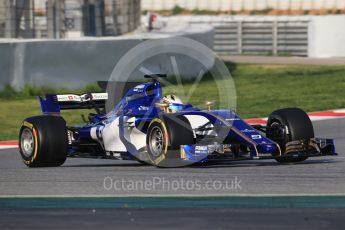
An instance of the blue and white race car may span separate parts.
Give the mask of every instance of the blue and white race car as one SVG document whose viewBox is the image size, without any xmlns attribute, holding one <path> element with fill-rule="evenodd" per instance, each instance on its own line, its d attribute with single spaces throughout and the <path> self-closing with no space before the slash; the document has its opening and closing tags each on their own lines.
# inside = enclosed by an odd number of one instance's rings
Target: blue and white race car
<svg viewBox="0 0 345 230">
<path fill-rule="evenodd" d="M 161 84 L 158 78 L 166 75 L 145 75 L 151 82 L 133 84 L 122 94 L 116 96 L 120 98 L 112 110 L 106 113 L 104 109 L 108 100 L 108 93 L 90 93 L 81 95 L 67 94 L 60 95 L 49 94 L 44 98 L 40 98 L 41 108 L 43 115 L 26 118 L 23 122 L 20 130 L 19 141 L 20 152 L 25 164 L 30 167 L 50 167 L 63 165 L 67 157 L 86 157 L 134 160 L 162 167 L 177 167 L 197 163 L 234 160 L 274 159 L 282 163 L 291 163 L 303 161 L 310 157 L 328 155 L 336 155 L 333 139 L 327 139 L 315 138 L 312 123 L 305 112 L 297 108 L 289 108 L 277 110 L 271 113 L 266 125 L 250 125 L 242 119 L 231 109 L 217 110 L 202 110 L 189 104 L 185 104 L 175 95 L 163 96 Z M 85 124 L 81 126 L 68 126 L 59 113 L 64 109 L 84 109 L 94 108 L 97 113 L 89 114 Z"/>
</svg>

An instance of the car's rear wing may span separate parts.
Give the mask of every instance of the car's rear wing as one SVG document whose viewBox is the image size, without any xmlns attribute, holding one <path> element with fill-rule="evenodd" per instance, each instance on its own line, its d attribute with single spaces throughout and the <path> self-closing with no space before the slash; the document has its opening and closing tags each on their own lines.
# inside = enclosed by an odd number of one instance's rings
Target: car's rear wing
<svg viewBox="0 0 345 230">
<path fill-rule="evenodd" d="M 105 103 L 108 98 L 112 98 L 111 103 L 117 105 L 121 100 L 127 92 L 130 89 L 142 83 L 143 82 L 127 82 L 109 81 L 111 82 L 103 81 L 98 81 L 97 83 L 104 93 L 91 93 L 81 95 L 69 94 L 47 94 L 45 98 L 40 97 L 41 109 L 43 113 L 48 114 L 60 113 L 60 110 L 77 109 L 91 109 L 93 108 L 98 109 L 105 108 Z M 109 93 L 105 93 L 105 92 L 109 89 Z"/>
<path fill-rule="evenodd" d="M 47 114 L 58 113 L 62 110 L 77 109 L 90 109 L 94 108 L 97 110 L 105 107 L 105 103 L 108 98 L 108 93 L 88 93 L 83 95 L 69 94 L 47 94 L 45 99 L 39 96 L 42 113 Z"/>
</svg>

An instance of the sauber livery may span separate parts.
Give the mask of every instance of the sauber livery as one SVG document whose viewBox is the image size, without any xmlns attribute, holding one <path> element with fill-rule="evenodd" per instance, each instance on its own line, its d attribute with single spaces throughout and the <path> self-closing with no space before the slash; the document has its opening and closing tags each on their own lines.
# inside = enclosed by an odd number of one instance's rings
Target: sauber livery
<svg viewBox="0 0 345 230">
<path fill-rule="evenodd" d="M 120 98 L 110 111 L 105 110 L 106 105 L 109 95 L 105 93 L 89 93 L 81 95 L 70 94 L 56 95 L 51 93 L 40 99 L 41 108 L 43 115 L 36 116 L 25 119 L 20 130 L 20 152 L 25 164 L 31 167 L 45 167 L 62 165 L 68 157 L 107 158 L 133 160 L 158 166 L 167 167 L 183 166 L 192 164 L 218 161 L 264 159 L 274 159 L 282 163 L 293 163 L 303 161 L 310 157 L 328 155 L 336 155 L 333 140 L 329 139 L 315 138 L 311 121 L 303 110 L 296 108 L 287 108 L 274 111 L 269 117 L 266 125 L 251 125 L 247 123 L 232 109 L 204 110 L 182 102 L 176 95 L 163 96 L 161 84 L 158 80 L 166 75 L 144 75 L 151 81 L 143 83 L 139 83 L 124 91 Z M 65 109 L 95 109 L 96 113 L 90 113 L 86 119 L 84 125 L 68 126 L 59 112 Z"/>
</svg>

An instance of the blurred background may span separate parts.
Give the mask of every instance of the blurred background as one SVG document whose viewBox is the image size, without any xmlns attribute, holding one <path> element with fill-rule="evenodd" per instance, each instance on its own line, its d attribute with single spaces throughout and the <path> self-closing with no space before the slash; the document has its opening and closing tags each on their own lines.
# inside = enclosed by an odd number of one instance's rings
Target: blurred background
<svg viewBox="0 0 345 230">
<path fill-rule="evenodd" d="M 131 32 L 140 27 L 141 8 L 141 4 L 140 0 L 42 0 L 8 0 L 0 2 L 1 17 L 0 22 L 1 28 L 0 33 L 1 37 L 12 38 L 65 38 L 87 36 L 115 36 Z"/>
<path fill-rule="evenodd" d="M 211 25 L 214 29 L 213 49 L 220 55 L 241 55 L 246 54 L 314 57 L 336 57 L 345 56 L 345 48 L 341 45 L 345 35 L 343 28 L 345 21 L 345 0 L 191 0 L 187 1 L 183 0 L 2 0 L 0 4 L 0 38 L 7 38 L 61 39 L 89 37 L 118 36 L 157 30 L 176 29 L 176 24 L 195 25 Z"/>
</svg>

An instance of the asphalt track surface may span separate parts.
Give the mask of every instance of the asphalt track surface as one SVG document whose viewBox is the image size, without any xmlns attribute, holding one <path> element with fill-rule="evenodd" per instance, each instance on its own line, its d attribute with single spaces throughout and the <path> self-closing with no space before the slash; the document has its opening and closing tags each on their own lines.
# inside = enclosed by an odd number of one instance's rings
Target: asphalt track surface
<svg viewBox="0 0 345 230">
<path fill-rule="evenodd" d="M 71 210 L 65 209 L 51 210 L 49 216 L 46 209 L 23 210 L 0 210 L 0 222 L 2 229 L 30 229 L 34 230 L 41 229 L 127 229 L 231 229 L 240 229 L 238 230 L 259 229 L 330 229 L 334 230 L 343 229 L 343 221 L 344 214 L 335 209 L 256 209 L 231 209 L 221 208 L 209 210 L 205 209 L 186 208 L 186 209 L 111 209 L 79 209 Z"/>
<path fill-rule="evenodd" d="M 334 138 L 336 142 L 336 149 L 339 155 L 334 157 L 313 158 L 295 165 L 280 165 L 273 160 L 238 162 L 215 165 L 164 169 L 141 165 L 137 162 L 96 159 L 85 159 L 69 158 L 62 167 L 29 169 L 22 163 L 17 149 L 5 150 L 0 151 L 0 224 L 0 229 L 72 229 L 89 229 L 97 227 L 112 229 L 116 226 L 122 229 L 148 228 L 152 229 L 169 228 L 193 229 L 226 228 L 232 227 L 236 229 L 290 229 L 294 228 L 325 229 L 342 229 L 345 203 L 345 118 L 313 122 L 317 137 Z M 147 197 L 171 196 L 175 198 L 152 200 Z M 199 201 L 190 201 L 188 197 L 199 197 Z M 213 197 L 209 203 L 205 202 L 206 197 Z M 333 201 L 326 200 L 330 197 L 335 197 Z M 49 197 L 43 199 L 35 197 Z M 116 200 L 107 201 L 107 198 Z"/>
</svg>

